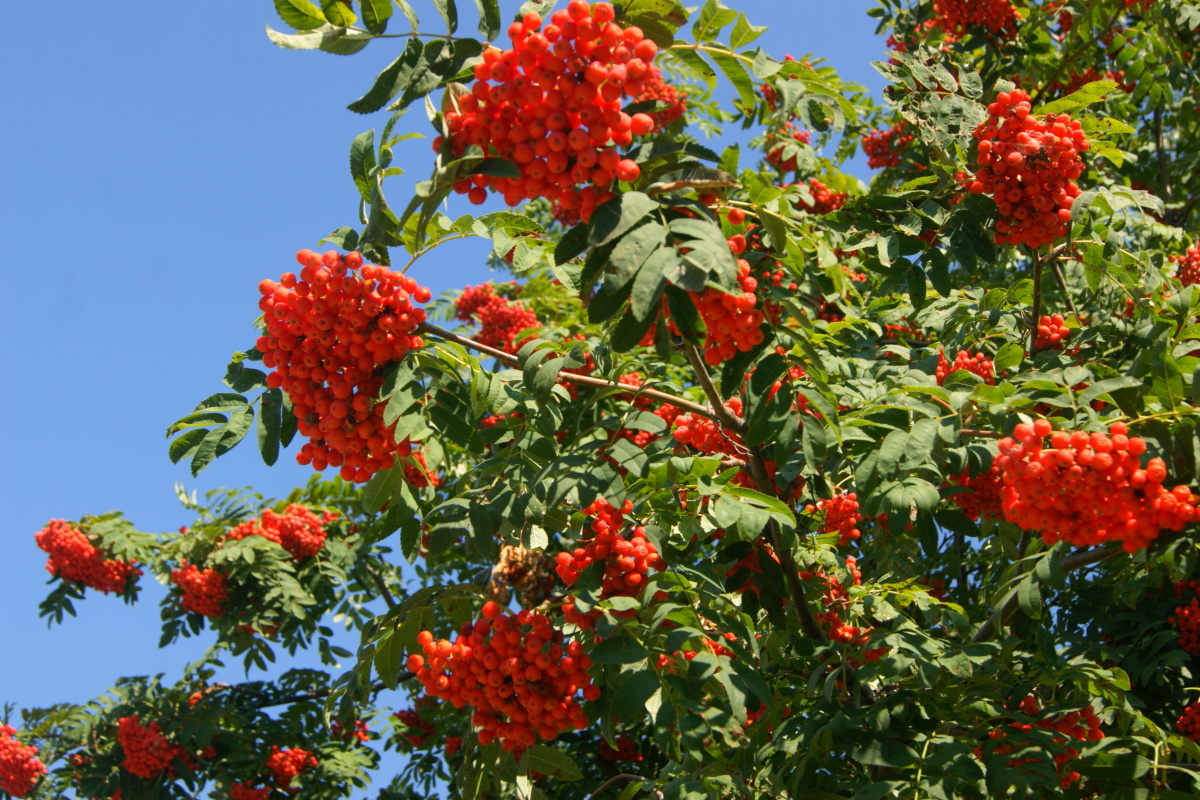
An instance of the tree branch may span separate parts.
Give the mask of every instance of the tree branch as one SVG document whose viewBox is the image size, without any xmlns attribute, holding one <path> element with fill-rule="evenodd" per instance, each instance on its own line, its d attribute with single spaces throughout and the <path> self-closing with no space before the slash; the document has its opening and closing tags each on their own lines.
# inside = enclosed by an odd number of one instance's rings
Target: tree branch
<svg viewBox="0 0 1200 800">
<path fill-rule="evenodd" d="M 1035 351 L 1035 346 L 1041 313 L 1042 289 L 1042 259 L 1034 252 L 1033 299 L 1031 313 L 1028 352 L 1032 356 Z"/>
<path fill-rule="evenodd" d="M 695 345 L 690 342 L 685 342 L 683 348 L 688 361 L 696 375 L 698 383 L 707 398 L 712 408 L 711 416 L 715 416 L 716 420 L 724 427 L 739 434 L 745 433 L 746 427 L 744 421 L 726 407 L 722 401 L 709 372 Z"/>
<path fill-rule="evenodd" d="M 394 609 L 396 606 L 396 601 L 388 588 L 382 576 L 374 569 L 367 567 L 368 572 L 377 586 L 381 595 L 389 609 Z"/>
<path fill-rule="evenodd" d="M 636 780 L 645 783 L 652 783 L 649 779 L 637 775 L 622 773 L 610 778 L 588 796 L 587 800 L 593 800 L 606 788 L 610 785 L 619 780 Z"/>
<path fill-rule="evenodd" d="M 1164 200 L 1168 203 L 1174 201 L 1163 131 L 1163 105 L 1161 101 L 1153 113 L 1154 143 L 1159 170 L 1160 188 Z"/>
<path fill-rule="evenodd" d="M 674 405 L 686 411 L 719 421 L 708 408 L 692 401 L 651 388 L 634 387 L 594 377 L 565 372 L 559 374 L 559 380 L 592 387 L 610 389 L 619 389 L 625 392 L 634 393 Z M 520 362 L 517 357 L 502 350 L 485 345 L 469 338 L 451 332 L 424 321 L 417 327 L 416 332 L 431 335 L 463 346 L 494 358 L 510 366 L 519 367 Z"/>
</svg>

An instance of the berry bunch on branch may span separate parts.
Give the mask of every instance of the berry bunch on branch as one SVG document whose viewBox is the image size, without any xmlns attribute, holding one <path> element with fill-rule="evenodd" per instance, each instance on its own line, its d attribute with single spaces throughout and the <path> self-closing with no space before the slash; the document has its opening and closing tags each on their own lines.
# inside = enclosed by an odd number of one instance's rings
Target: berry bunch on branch
<svg viewBox="0 0 1200 800">
<path fill-rule="evenodd" d="M 24 745 L 15 738 L 16 729 L 8 725 L 0 725 L 0 789 L 16 798 L 22 798 L 31 793 L 43 775 L 47 774 L 46 767 L 37 756 L 39 748 L 29 745 Z"/>
<path fill-rule="evenodd" d="M 142 572 L 135 563 L 109 558 L 82 529 L 64 520 L 52 520 L 34 536 L 39 548 L 49 554 L 45 567 L 53 577 L 72 583 L 95 589 L 104 593 L 124 593 L 130 590 Z"/>
</svg>

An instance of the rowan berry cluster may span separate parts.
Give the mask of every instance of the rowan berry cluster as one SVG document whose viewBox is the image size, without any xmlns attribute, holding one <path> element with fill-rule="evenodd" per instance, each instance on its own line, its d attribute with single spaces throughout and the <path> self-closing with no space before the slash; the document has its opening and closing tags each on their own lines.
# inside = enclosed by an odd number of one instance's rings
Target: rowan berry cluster
<svg viewBox="0 0 1200 800">
<path fill-rule="evenodd" d="M 1167 620 L 1180 630 L 1179 648 L 1193 656 L 1200 656 L 1200 580 L 1178 581 L 1174 586 L 1176 597 L 1185 603 L 1175 608 L 1173 615 Z"/>
<path fill-rule="evenodd" d="M 872 630 L 850 624 L 841 617 L 841 609 L 849 602 L 849 586 L 861 586 L 861 572 L 856 565 L 857 559 L 853 557 L 846 557 L 846 566 L 852 577 L 852 583 L 848 585 L 842 582 L 840 578 L 828 576 L 821 571 L 801 571 L 800 576 L 801 580 L 815 582 L 822 588 L 822 600 L 825 610 L 822 614 L 817 615 L 817 619 L 827 627 L 829 636 L 832 641 L 847 643 L 863 643 Z M 864 657 L 871 661 L 878 659 L 888 648 L 876 648 L 863 652 Z"/>
<path fill-rule="evenodd" d="M 644 760 L 637 743 L 626 734 L 621 734 L 616 737 L 615 748 L 607 742 L 602 740 L 598 749 L 598 756 L 609 764 L 628 763 L 635 763 Z"/>
<path fill-rule="evenodd" d="M 793 123 L 787 122 L 782 129 L 776 129 L 768 130 L 765 138 L 766 162 L 785 173 L 795 172 L 798 166 L 796 144 L 811 145 L 811 132 L 804 130 L 795 130 Z"/>
<path fill-rule="evenodd" d="M 841 208 L 848 198 L 848 194 L 831 190 L 825 183 L 814 178 L 808 181 L 807 186 L 812 197 L 812 201 L 804 200 L 799 201 L 808 208 L 797 208 L 797 210 L 803 210 L 816 215 L 825 215 Z"/>
<path fill-rule="evenodd" d="M 172 583 L 181 588 L 180 606 L 186 611 L 212 618 L 223 616 L 225 610 L 225 605 L 228 593 L 228 581 L 224 574 L 215 569 L 209 568 L 201 569 L 183 559 L 180 568 L 171 572 Z"/>
<path fill-rule="evenodd" d="M 266 379 L 271 388 L 282 388 L 292 402 L 300 433 L 310 439 L 297 453 L 297 461 L 320 471 L 329 466 L 339 467 L 342 479 L 363 484 L 377 471 L 392 467 L 397 456 L 407 455 L 393 439 L 394 426 L 383 425 L 384 403 L 374 402 L 383 381 L 382 367 L 423 346 L 423 339 L 413 333 L 427 315 L 413 304 L 428 302 L 431 292 L 409 277 L 381 266 L 365 265 L 358 251 L 342 256 L 332 250 L 320 255 L 310 250 L 300 250 L 296 257 L 302 268 L 299 276 L 286 272 L 278 283 L 268 279 L 259 284 L 267 328 L 256 344 L 265 366 L 275 368 Z"/>
<path fill-rule="evenodd" d="M 646 539 L 644 526 L 634 526 L 628 538 L 624 536 L 625 515 L 632 512 L 633 505 L 628 499 L 619 510 L 601 497 L 582 511 L 593 519 L 589 527 L 593 536 L 571 552 L 560 552 L 556 558 L 556 573 L 567 587 L 574 585 L 583 571 L 597 560 L 604 564 L 600 597 L 604 599 L 619 596 L 635 597 L 641 595 L 646 583 L 646 574 L 650 569 L 663 570 L 667 567 L 654 544 Z M 591 628 L 599 612 L 594 610 L 590 616 L 576 611 L 573 602 L 563 607 L 567 620 L 584 628 Z"/>
<path fill-rule="evenodd" d="M 456 108 L 443 115 L 450 153 L 458 159 L 472 144 L 515 165 L 521 176 L 514 178 L 477 175 L 454 185 L 474 203 L 483 203 L 489 190 L 500 193 L 509 207 L 537 197 L 548 197 L 563 218 L 587 221 L 597 206 L 613 196 L 612 181 L 635 181 L 641 170 L 635 161 L 621 157 L 616 148 L 631 145 L 636 137 L 651 135 L 682 101 L 678 94 L 661 89 L 662 75 L 652 62 L 659 48 L 636 27 L 623 28 L 615 23 L 614 6 L 605 2 L 591 7 L 586 0 L 572 0 L 566 9 L 554 12 L 545 27 L 537 14 L 529 13 L 508 28 L 512 49 L 487 48 L 474 70 L 475 80 L 470 92 L 455 99 Z M 624 97 L 666 101 L 674 106 L 658 118 L 646 113 L 627 114 L 622 109 Z M 434 140 L 435 151 L 443 147 L 443 136 Z"/>
<path fill-rule="evenodd" d="M 857 525 L 863 520 L 859 510 L 856 493 L 838 493 L 831 499 L 821 499 L 814 505 L 810 504 L 806 506 L 805 511 L 810 514 L 824 514 L 824 518 L 818 529 L 820 533 L 839 533 L 839 546 L 845 546 L 862 535 Z"/>
<path fill-rule="evenodd" d="M 288 748 L 282 749 L 277 746 L 272 746 L 272 752 L 266 762 L 266 769 L 274 775 L 278 788 L 293 792 L 298 791 L 298 787 L 291 787 L 297 777 L 308 769 L 317 767 L 319 763 L 317 758 L 308 751 L 301 748 Z"/>
<path fill-rule="evenodd" d="M 644 90 L 638 97 L 638 102 L 655 101 L 664 104 L 664 108 L 645 112 L 654 122 L 656 131 L 662 130 L 671 123 L 682 118 L 686 108 L 687 93 L 679 93 L 676 87 L 662 80 L 661 73 L 657 67 L 652 67 L 651 71 L 659 79 L 646 82 Z"/>
<path fill-rule="evenodd" d="M 155 779 L 165 770 L 173 776 L 172 763 L 177 760 L 190 763 L 190 756 L 184 748 L 171 742 L 162 734 L 160 725 L 152 721 L 148 727 L 142 724 L 137 713 L 128 717 L 119 718 L 118 723 L 117 738 L 125 756 L 122 766 L 133 775 L 147 779 Z"/>
<path fill-rule="evenodd" d="M 933 4 L 936 24 L 948 33 L 958 38 L 965 36 L 969 27 L 981 27 L 1000 39 L 1010 39 L 1016 36 L 1018 23 L 1021 18 L 1019 13 L 1009 0 L 934 0 Z"/>
<path fill-rule="evenodd" d="M 306 507 L 298 504 L 290 504 L 281 515 L 270 509 L 265 510 L 260 518 L 248 520 L 232 528 L 226 535 L 227 539 L 237 541 L 253 535 L 261 536 L 279 545 L 297 561 L 314 556 L 322 550 L 326 537 L 324 526 L 338 518 L 337 512 L 326 511 L 319 517 Z"/>
<path fill-rule="evenodd" d="M 46 766 L 37 758 L 38 748 L 31 745 L 24 745 L 15 738 L 16 729 L 7 725 L 0 724 L 0 789 L 16 798 L 21 798 L 31 792 L 39 780 L 39 776 L 47 774 Z"/>
<path fill-rule="evenodd" d="M 365 721 L 361 720 L 356 720 L 352 728 L 344 726 L 339 721 L 334 721 L 331 726 L 331 734 L 345 741 L 356 740 L 361 743 L 367 743 L 370 739 L 370 731 Z"/>
<path fill-rule="evenodd" d="M 1200 743 L 1200 702 L 1193 702 L 1185 708 L 1177 723 L 1177 732 L 1181 735 L 1195 742 Z"/>
<path fill-rule="evenodd" d="M 705 454 L 719 453 L 737 457 L 745 456 L 748 452 L 738 435 L 725 432 L 715 421 L 703 416 L 690 413 L 678 416 L 673 434 L 676 441 L 689 446 Z M 733 397 L 725 402 L 726 408 L 734 414 L 740 417 L 743 410 L 743 404 L 740 397 Z"/>
<path fill-rule="evenodd" d="M 254 788 L 252 784 L 248 782 L 235 782 L 231 784 L 229 796 L 231 800 L 270 800 L 271 788 L 269 787 Z"/>
<path fill-rule="evenodd" d="M 1100 726 L 1100 721 L 1091 706 L 1085 706 L 1082 710 L 1040 719 L 1031 724 L 1014 722 L 1009 725 L 1010 730 L 1030 731 L 1035 727 L 1045 730 L 1052 730 L 1062 735 L 1054 737 L 1055 744 L 1062 745 L 1069 741 L 1098 741 L 1106 737 Z M 1060 780 L 1061 788 L 1065 789 L 1080 778 L 1079 773 L 1069 769 L 1069 763 L 1079 755 L 1079 749 L 1069 747 L 1055 755 L 1055 768 Z M 1021 702 L 1020 711 L 1033 718 L 1041 714 L 1040 707 L 1035 697 L 1030 695 Z M 1002 755 L 1013 752 L 1016 748 L 1012 745 L 1002 744 L 996 747 L 994 752 Z M 1036 762 L 1036 758 L 1012 759 L 1009 764 L 1013 767 Z M 1008 732 L 1002 728 L 989 732 L 990 739 L 1001 739 L 1006 737 Z"/>
<path fill-rule="evenodd" d="M 969 471 L 963 471 L 960 475 L 950 477 L 952 483 L 971 490 L 953 495 L 952 499 L 969 518 L 977 521 L 981 518 L 996 519 L 1002 515 L 1002 492 L 1004 483 L 999 469 L 993 464 L 986 473 L 970 478 Z"/>
<path fill-rule="evenodd" d="M 874 169 L 897 167 L 901 162 L 900 151 L 913 142 L 914 136 L 907 132 L 908 122 L 902 119 L 885 130 L 874 128 L 862 137 L 863 152 L 867 155 L 869 168 Z"/>
<path fill-rule="evenodd" d="M 468 286 L 457 301 L 457 318 L 466 321 L 477 321 L 481 328 L 476 340 L 482 344 L 511 353 L 518 351 L 521 344 L 515 341 L 517 334 L 526 329 L 538 327 L 540 324 L 535 314 L 520 303 L 495 294 L 492 284 L 486 283 L 478 286 Z"/>
<path fill-rule="evenodd" d="M 462 743 L 462 737 L 447 736 L 445 740 L 444 747 L 445 758 L 448 759 L 452 757 L 461 749 Z"/>
<path fill-rule="evenodd" d="M 765 319 L 763 313 L 755 308 L 758 302 L 756 293 L 757 281 L 750 273 L 750 264 L 742 259 L 737 259 L 738 283 L 742 291 L 732 293 L 709 287 L 702 293 L 691 293 L 698 312 L 706 327 L 706 340 L 703 347 L 705 360 L 710 366 L 716 366 L 731 359 L 739 352 L 747 352 L 762 342 L 764 337 L 761 327 Z"/>
<path fill-rule="evenodd" d="M 1078 547 L 1119 540 L 1126 551 L 1133 552 L 1150 544 L 1163 528 L 1178 531 L 1197 518 L 1197 497 L 1184 485 L 1169 491 L 1162 485 L 1168 474 L 1161 458 L 1151 458 L 1143 469 L 1139 457 L 1147 448 L 1143 439 L 1127 436 L 1127 426 L 1119 421 L 1111 426 L 1109 434 L 1061 431 L 1052 432 L 1048 420 L 1017 424 L 1013 438 L 1006 437 L 998 443 L 999 454 L 994 463 L 1001 472 L 1004 483 L 1002 492 L 1004 517 L 1025 530 L 1040 530 L 1047 545 L 1063 539 Z M 1042 441 L 1049 435 L 1049 448 Z"/>
<path fill-rule="evenodd" d="M 1184 287 L 1200 283 L 1200 244 L 1190 248 L 1182 255 L 1171 256 L 1169 260 L 1177 265 L 1177 277 Z"/>
<path fill-rule="evenodd" d="M 418 708 L 400 710 L 394 713 L 393 717 L 403 724 L 407 729 L 402 735 L 413 747 L 420 748 L 426 744 L 430 736 L 434 735 L 435 729 L 432 723 L 422 717 Z"/>
<path fill-rule="evenodd" d="M 999 244 L 1025 244 L 1035 249 L 1067 234 L 1072 204 L 1081 191 L 1075 181 L 1085 169 L 1078 153 L 1088 150 L 1088 142 L 1079 122 L 1066 115 L 1047 114 L 1043 121 L 1032 115 L 1029 95 L 1019 88 L 1009 92 L 1001 92 L 987 109 L 990 116 L 972 134 L 978 141 L 977 169 L 969 188 L 973 194 L 989 193 L 995 199 L 1001 218 L 996 224 L 995 240 Z"/>
<path fill-rule="evenodd" d="M 1034 350 L 1051 349 L 1063 349 L 1066 341 L 1071 332 L 1065 325 L 1065 318 L 1059 314 L 1041 316 L 1034 343 Z"/>
<path fill-rule="evenodd" d="M 504 615 L 498 603 L 486 601 L 480 620 L 464 623 L 455 641 L 437 640 L 426 630 L 417 635 L 424 654 L 410 654 L 407 664 L 429 694 L 461 708 L 469 705 L 475 710 L 471 718 L 483 746 L 497 739 L 506 751 L 521 753 L 540 739 L 550 741 L 569 729 L 582 730 L 589 722 L 576 696 L 580 691 L 589 702 L 599 698 L 600 692 L 586 672 L 592 663 L 578 642 L 564 643 L 562 632 L 553 629 L 547 616 L 523 610 L 515 615 Z"/>
<path fill-rule="evenodd" d="M 959 351 L 952 364 L 945 356 L 944 351 L 939 350 L 939 358 L 936 373 L 937 382 L 940 387 L 949 375 L 958 370 L 965 370 L 980 377 L 987 385 L 994 385 L 994 361 L 983 353 L 977 353 L 973 355 L 968 351 Z"/>
<path fill-rule="evenodd" d="M 64 520 L 51 520 L 46 526 L 35 534 L 35 540 L 39 548 L 49 554 L 45 567 L 56 578 L 95 589 L 107 594 L 111 592 L 120 593 L 126 591 L 142 573 L 135 563 L 106 558 L 104 552 L 93 543 L 86 533 Z"/>
</svg>

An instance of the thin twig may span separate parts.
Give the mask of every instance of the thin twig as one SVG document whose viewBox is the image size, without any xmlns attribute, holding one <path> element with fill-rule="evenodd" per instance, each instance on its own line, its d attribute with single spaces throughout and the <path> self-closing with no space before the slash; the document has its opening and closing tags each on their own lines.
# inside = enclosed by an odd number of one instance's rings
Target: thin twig
<svg viewBox="0 0 1200 800">
<path fill-rule="evenodd" d="M 1004 434 L 995 431 L 991 431 L 976 429 L 970 429 L 964 428 L 959 430 L 962 436 L 970 438 L 982 438 L 999 439 L 1004 438 Z"/>
<path fill-rule="evenodd" d="M 616 389 L 672 404 L 684 410 L 718 421 L 710 409 L 692 401 L 651 388 L 628 386 L 620 383 L 564 371 L 560 373 L 559 380 L 599 388 Z M 519 366 L 520 362 L 516 356 L 488 346 L 466 337 L 451 332 L 424 321 L 417 328 L 417 333 L 428 334 L 455 343 L 492 357 L 510 366 Z"/>
<path fill-rule="evenodd" d="M 722 401 L 709 372 L 695 345 L 686 341 L 683 348 L 688 361 L 696 375 L 698 384 L 708 399 L 712 409 L 712 414 L 723 427 L 740 434 L 745 433 L 746 429 L 744 421 L 726 407 Z"/>
<path fill-rule="evenodd" d="M 606 788 L 613 783 L 619 780 L 636 780 L 645 783 L 652 783 L 649 779 L 637 775 L 622 773 L 610 778 L 588 796 L 587 800 L 593 800 Z"/>
<path fill-rule="evenodd" d="M 369 567 L 366 569 L 379 589 L 381 595 L 389 609 L 394 609 L 397 604 L 392 594 L 388 588 L 382 576 L 374 569 Z"/>
<path fill-rule="evenodd" d="M 1067 285 L 1060 261 L 1051 253 L 1048 257 L 1059 285 L 1064 295 L 1068 305 L 1073 315 L 1076 319 L 1080 319 L 1079 312 L 1072 295 Z"/>
<path fill-rule="evenodd" d="M 1031 356 L 1034 353 L 1041 313 L 1042 291 L 1042 270 L 1043 260 L 1034 253 L 1033 295 L 1032 312 L 1030 325 L 1029 342 L 1028 350 Z"/>
</svg>

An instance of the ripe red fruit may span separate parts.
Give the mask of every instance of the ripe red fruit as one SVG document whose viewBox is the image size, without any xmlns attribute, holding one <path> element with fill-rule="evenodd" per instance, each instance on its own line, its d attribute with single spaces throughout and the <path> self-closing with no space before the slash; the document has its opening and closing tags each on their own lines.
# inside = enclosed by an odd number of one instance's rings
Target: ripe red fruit
<svg viewBox="0 0 1200 800">
<path fill-rule="evenodd" d="M 1200 702 L 1193 702 L 1187 706 L 1177 722 L 1177 731 L 1183 736 L 1195 742 L 1200 743 Z"/>
<path fill-rule="evenodd" d="M 63 520 L 52 520 L 34 536 L 39 548 L 50 554 L 45 567 L 52 575 L 65 581 L 92 588 L 107 594 L 111 592 L 120 593 L 130 588 L 142 571 L 136 568 L 136 563 L 105 558 L 105 553 L 98 548 L 84 531 Z"/>
<path fill-rule="evenodd" d="M 900 152 L 914 140 L 913 134 L 907 133 L 907 121 L 901 120 L 885 130 L 873 129 L 862 137 L 863 152 L 868 156 L 868 167 L 872 169 L 895 167 L 899 166 L 901 162 Z"/>
<path fill-rule="evenodd" d="M 267 759 L 266 768 L 274 774 L 277 786 L 281 789 L 288 790 L 298 776 L 308 769 L 317 767 L 319 762 L 309 751 L 299 748 L 293 748 L 281 749 L 277 746 L 272 746 L 272 753 Z"/>
<path fill-rule="evenodd" d="M 0 725 L 0 789 L 15 798 L 23 798 L 34 789 L 41 776 L 47 774 L 46 766 L 37 757 L 38 747 L 25 745 L 15 738 L 16 729 L 7 725 Z"/>
<path fill-rule="evenodd" d="M 187 763 L 190 756 L 184 748 L 168 741 L 161 731 L 161 727 L 153 721 L 148 727 L 142 724 L 138 714 L 127 717 L 123 717 L 118 720 L 117 737 L 125 756 L 122 766 L 133 775 L 147 779 L 156 779 L 165 769 L 169 775 L 174 775 L 172 763 L 177 760 Z"/>
<path fill-rule="evenodd" d="M 314 556 L 323 549 L 326 537 L 324 526 L 339 518 L 337 512 L 325 511 L 320 518 L 306 507 L 298 504 L 290 504 L 281 515 L 267 508 L 260 517 L 241 523 L 230 530 L 225 537 L 236 542 L 252 535 L 261 536 L 281 546 L 297 561 Z"/>
<path fill-rule="evenodd" d="M 824 513 L 824 518 L 818 529 L 820 533 L 839 533 L 838 546 L 845 546 L 862 535 L 857 526 L 863 518 L 859 512 L 856 493 L 838 493 L 831 499 L 820 499 L 815 505 L 808 505 L 805 510 L 811 514 Z"/>
<path fill-rule="evenodd" d="M 943 385 L 947 377 L 954 372 L 960 370 L 965 370 L 979 376 L 987 385 L 994 385 L 994 361 L 982 353 L 972 354 L 968 351 L 960 351 L 952 364 L 945 357 L 944 351 L 939 350 L 939 360 L 936 372 L 937 382 L 939 386 Z"/>
<path fill-rule="evenodd" d="M 970 27 L 982 27 L 990 34 L 1001 39 L 1011 39 L 1015 37 L 1021 16 L 1009 0 L 934 0 L 933 4 L 935 17 L 934 24 L 942 28 L 946 33 L 947 39 L 953 40 L 965 37 Z"/>
<path fill-rule="evenodd" d="M 226 576 L 215 569 L 200 569 L 182 559 L 180 568 L 171 572 L 171 582 L 183 590 L 179 600 L 181 607 L 186 611 L 212 618 L 224 615 L 228 589 Z"/>
<path fill-rule="evenodd" d="M 1183 255 L 1176 255 L 1170 256 L 1169 260 L 1177 265 L 1177 276 L 1184 287 L 1200 283 L 1200 245 L 1189 248 Z"/>
</svg>

